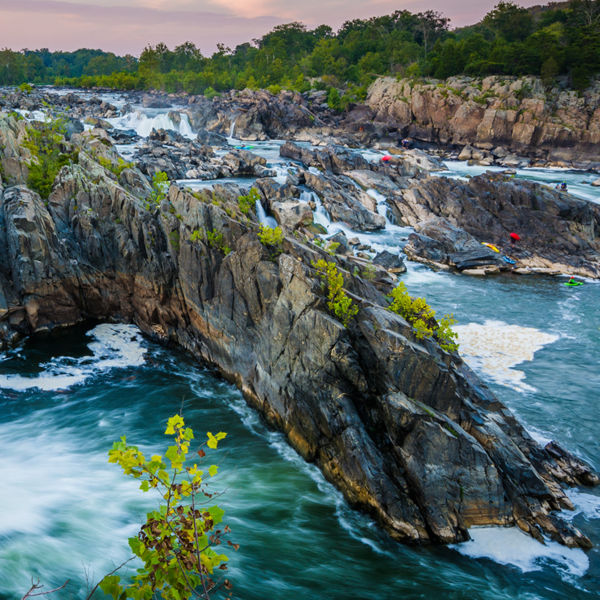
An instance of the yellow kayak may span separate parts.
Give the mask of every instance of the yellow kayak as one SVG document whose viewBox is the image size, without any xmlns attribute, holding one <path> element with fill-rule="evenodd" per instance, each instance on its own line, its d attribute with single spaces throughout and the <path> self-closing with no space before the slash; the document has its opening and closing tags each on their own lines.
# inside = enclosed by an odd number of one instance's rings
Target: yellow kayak
<svg viewBox="0 0 600 600">
<path fill-rule="evenodd" d="M 483 243 L 481 244 L 486 246 L 495 252 L 499 253 L 501 251 L 494 245 L 489 243 L 481 242 Z"/>
</svg>

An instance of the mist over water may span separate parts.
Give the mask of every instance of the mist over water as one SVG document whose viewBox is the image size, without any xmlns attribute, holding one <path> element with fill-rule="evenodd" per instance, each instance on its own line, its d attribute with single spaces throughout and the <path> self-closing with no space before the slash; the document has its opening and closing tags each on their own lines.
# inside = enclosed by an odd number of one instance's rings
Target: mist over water
<svg viewBox="0 0 600 600">
<path fill-rule="evenodd" d="M 71 579 L 61 598 L 81 598 L 88 587 L 129 556 L 126 538 L 136 533 L 148 510 L 157 506 L 157 499 L 124 477 L 117 466 L 107 464 L 107 451 L 122 434 L 148 454 L 163 451 L 168 439 L 163 435 L 165 419 L 181 409 L 199 439 L 208 431 L 227 431 L 228 436 L 210 460 L 221 467 L 213 485 L 224 493 L 219 502 L 233 531 L 231 539 L 241 545 L 239 552 L 230 552 L 230 574 L 236 599 L 252 600 L 432 598 L 513 599 L 597 598 L 600 587 L 600 491 L 583 489 L 568 492 L 577 509 L 567 515 L 597 546 L 588 553 L 551 543 L 540 545 L 515 529 L 484 528 L 472 530 L 472 541 L 449 548 L 410 548 L 393 543 L 369 518 L 350 509 L 315 466 L 306 464 L 287 444 L 282 435 L 268 430 L 237 390 L 182 353 L 163 349 L 145 339 L 133 325 L 101 324 L 26 343 L 0 357 L 0 600 L 21 599 L 34 575 L 50 588 Z M 564 287 L 560 278 L 503 276 L 481 279 L 434 271 L 412 262 L 402 278 L 411 294 L 424 295 L 438 314 L 455 313 L 463 358 L 517 416 L 535 438 L 545 443 L 552 438 L 600 469 L 600 441 L 598 436 L 600 373 L 600 283 L 589 282 L 578 288 Z M 378 250 L 398 251 L 411 229 L 390 224 L 380 233 L 357 234 L 342 224 L 332 223 L 316 194 L 306 191 L 301 200 L 316 202 L 316 219 L 332 233 L 341 230 Z M 192 137 L 185 119 L 175 123 L 166 110 L 143 111 L 135 106 L 133 112 L 116 119 L 115 124 L 147 136 L 152 125 L 171 128 Z M 289 164 L 278 157 L 278 142 L 252 143 L 283 178 Z M 455 176 L 465 176 L 465 164 L 447 164 Z M 387 216 L 384 199 L 371 191 L 381 215 Z M 566 175 L 541 169 L 540 181 Z M 586 181 L 571 180 L 587 192 Z"/>
</svg>

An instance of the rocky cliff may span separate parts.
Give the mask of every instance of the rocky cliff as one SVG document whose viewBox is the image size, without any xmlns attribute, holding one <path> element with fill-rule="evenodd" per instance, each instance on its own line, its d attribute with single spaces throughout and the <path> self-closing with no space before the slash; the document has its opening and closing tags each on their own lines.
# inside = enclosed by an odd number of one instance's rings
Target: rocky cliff
<svg viewBox="0 0 600 600">
<path fill-rule="evenodd" d="M 70 140 L 79 150 L 78 163 L 62 167 L 47 201 L 20 183 L 18 170 L 13 168 L 11 185 L 2 185 L 0 200 L 0 348 L 21 338 L 90 319 L 130 321 L 161 342 L 177 344 L 216 367 L 239 386 L 246 398 L 270 424 L 284 432 L 292 446 L 308 461 L 314 461 L 353 505 L 373 515 L 395 539 L 411 543 L 463 541 L 468 538 L 467 528 L 476 525 L 517 525 L 535 537 L 548 536 L 570 546 L 590 547 L 590 541 L 556 511 L 572 507 L 562 485 L 596 485 L 600 479 L 584 464 L 554 445 L 541 448 L 456 354 L 445 353 L 433 339 L 417 340 L 410 324 L 387 308 L 385 293 L 390 292 L 390 281 L 370 282 L 350 274 L 351 259 L 338 260 L 345 286 L 360 312 L 346 327 L 329 312 L 321 283 L 312 263 L 321 258 L 336 260 L 312 243 L 288 234 L 279 248 L 263 246 L 257 237 L 257 220 L 242 213 L 235 196 L 193 194 L 173 186 L 158 206 L 148 201 L 149 186 L 137 168 L 124 168 L 118 175 L 98 162 L 100 155 L 110 162 L 117 159 L 109 144 L 98 143 L 92 135 L 76 135 Z M 19 125 L 11 118 L 3 118 L 3 148 L 19 156 Z"/>
<path fill-rule="evenodd" d="M 380 78 L 369 89 L 367 104 L 375 114 L 375 121 L 390 128 L 397 127 L 398 135 L 443 145 L 453 145 L 467 148 L 462 158 L 470 159 L 475 149 L 476 158 L 505 159 L 510 154 L 527 156 L 557 163 L 568 162 L 585 168 L 600 167 L 600 81 L 580 95 L 574 91 L 556 88 L 546 89 L 538 78 L 488 77 L 482 80 L 455 77 L 444 81 L 417 82 L 390 78 Z"/>
</svg>

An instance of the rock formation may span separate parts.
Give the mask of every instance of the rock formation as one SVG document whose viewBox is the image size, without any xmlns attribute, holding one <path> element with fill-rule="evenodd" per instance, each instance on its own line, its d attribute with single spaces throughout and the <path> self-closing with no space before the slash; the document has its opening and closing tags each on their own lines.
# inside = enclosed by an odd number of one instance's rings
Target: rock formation
<svg viewBox="0 0 600 600">
<path fill-rule="evenodd" d="M 47 202 L 14 178 L 0 193 L 0 348 L 26 335 L 43 333 L 89 319 L 108 319 L 135 323 L 147 334 L 164 343 L 175 343 L 217 368 L 240 387 L 249 403 L 272 425 L 285 433 L 291 445 L 307 460 L 315 462 L 329 480 L 341 489 L 350 504 L 373 515 L 395 539 L 410 543 L 466 541 L 468 528 L 475 525 L 517 525 L 539 539 L 543 534 L 570 546 L 590 547 L 590 541 L 555 511 L 572 506 L 561 485 L 596 485 L 600 481 L 589 467 L 554 444 L 542 449 L 456 354 L 445 353 L 433 339 L 419 340 L 406 320 L 386 308 L 391 281 L 372 282 L 350 274 L 350 257 L 338 259 L 346 288 L 360 311 L 347 328 L 329 312 L 322 286 L 312 263 L 318 259 L 335 260 L 316 245 L 288 234 L 279 248 L 265 247 L 257 240 L 257 221 L 242 214 L 234 198 L 193 194 L 174 185 L 159 206 L 148 201 L 149 185 L 139 170 L 126 168 L 118 175 L 100 165 L 90 136 L 74 135 L 72 143 L 79 145 L 79 163 L 62 167 Z M 14 119 L 2 119 L 3 149 L 19 147 Z M 105 159 L 115 159 L 109 146 L 101 144 Z"/>
<path fill-rule="evenodd" d="M 520 272 L 568 273 L 594 278 L 600 277 L 600 240 L 596 234 L 600 229 L 600 206 L 536 183 L 513 179 L 503 174 L 489 174 L 471 178 L 468 182 L 438 177 L 422 178 L 409 189 L 403 190 L 401 198 L 394 196 L 391 200 L 392 208 L 401 222 L 415 227 L 416 233 L 411 235 L 405 251 L 411 258 L 433 263 L 454 266 L 460 270 L 486 265 L 516 270 Z M 504 253 L 518 262 L 515 266 L 502 260 Z M 481 243 L 490 243 L 500 249 L 498 253 L 485 247 Z M 520 234 L 521 239 L 514 243 L 509 233 Z"/>
<path fill-rule="evenodd" d="M 515 78 L 497 76 L 480 80 L 463 77 L 454 77 L 444 81 L 415 82 L 390 78 L 380 78 L 370 87 L 367 103 L 374 113 L 374 120 L 399 136 L 410 136 L 418 140 L 444 145 L 454 145 L 471 148 L 462 158 L 469 159 L 474 151 L 479 153 L 476 160 L 504 158 L 510 153 L 548 160 L 555 163 L 571 162 L 583 168 L 600 167 L 600 80 L 580 96 L 575 91 L 555 89 L 546 90 L 539 79 L 532 77 Z"/>
</svg>

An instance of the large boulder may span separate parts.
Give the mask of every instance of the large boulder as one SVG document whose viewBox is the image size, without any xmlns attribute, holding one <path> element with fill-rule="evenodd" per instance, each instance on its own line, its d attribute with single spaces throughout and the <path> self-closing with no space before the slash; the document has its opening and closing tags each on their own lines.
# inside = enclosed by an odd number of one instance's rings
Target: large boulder
<svg viewBox="0 0 600 600">
<path fill-rule="evenodd" d="M 512 179 L 502 174 L 487 174 L 471 178 L 468 182 L 440 177 L 431 177 L 415 181 L 411 187 L 402 191 L 401 197 L 395 196 L 388 199 L 396 219 L 416 228 L 417 233 L 407 250 L 413 257 L 420 256 L 453 265 L 475 260 L 485 261 L 494 257 L 485 250 L 480 258 L 471 255 L 471 251 L 482 253 L 477 244 L 488 243 L 500 250 L 494 254 L 501 259 L 499 266 L 510 269 L 510 263 L 501 258 L 506 255 L 517 262 L 521 271 L 573 274 L 596 278 L 600 278 L 600 242 L 596 236 L 600 223 L 600 206 L 535 183 Z M 417 237 L 421 234 L 436 240 L 435 244 Z M 521 239 L 513 243 L 510 233 L 517 233 Z M 456 247 L 458 243 L 463 246 L 468 239 L 468 247 Z M 430 258 L 431 251 L 436 253 L 437 259 Z M 466 249 L 467 255 L 460 256 Z"/>
</svg>

